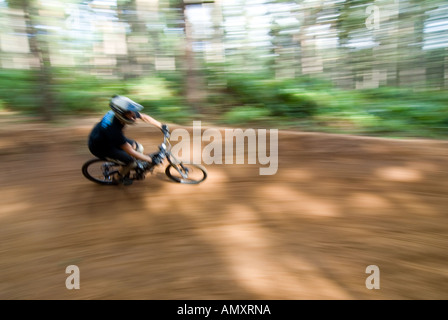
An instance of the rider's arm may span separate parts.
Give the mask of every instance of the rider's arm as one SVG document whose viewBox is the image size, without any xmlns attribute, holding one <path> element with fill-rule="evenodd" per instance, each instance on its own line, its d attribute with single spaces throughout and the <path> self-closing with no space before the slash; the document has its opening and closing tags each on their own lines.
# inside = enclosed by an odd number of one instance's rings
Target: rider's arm
<svg viewBox="0 0 448 320">
<path fill-rule="evenodd" d="M 131 156 L 137 159 L 149 162 L 152 162 L 152 159 L 148 156 L 142 153 L 140 153 L 133 149 L 131 145 L 127 142 L 120 147 Z"/>
<path fill-rule="evenodd" d="M 162 129 L 162 123 L 158 121 L 146 114 L 140 113 L 140 117 L 142 120 L 143 121 L 159 128 L 160 129 Z"/>
</svg>

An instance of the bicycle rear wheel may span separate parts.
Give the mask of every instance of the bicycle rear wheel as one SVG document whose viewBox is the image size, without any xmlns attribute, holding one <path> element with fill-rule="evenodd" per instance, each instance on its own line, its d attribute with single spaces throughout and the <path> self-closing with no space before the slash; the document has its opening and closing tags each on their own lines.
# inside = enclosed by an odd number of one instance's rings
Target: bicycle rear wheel
<svg viewBox="0 0 448 320">
<path fill-rule="evenodd" d="M 93 159 L 87 161 L 82 167 L 82 172 L 85 177 L 91 181 L 99 184 L 106 185 L 114 185 L 118 184 L 113 180 L 113 175 L 118 172 L 121 166 L 113 162 L 108 161 L 97 158 Z"/>
<path fill-rule="evenodd" d="M 168 177 L 172 180 L 179 183 L 188 184 L 197 184 L 203 181 L 207 178 L 207 171 L 202 166 L 194 164 L 188 164 L 182 163 L 184 164 L 171 164 L 166 168 L 165 172 Z"/>
</svg>

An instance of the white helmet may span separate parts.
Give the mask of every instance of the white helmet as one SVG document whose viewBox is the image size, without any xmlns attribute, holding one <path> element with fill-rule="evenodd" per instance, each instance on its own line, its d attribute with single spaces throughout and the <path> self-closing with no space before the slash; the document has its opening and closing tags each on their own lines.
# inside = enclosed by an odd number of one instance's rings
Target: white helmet
<svg viewBox="0 0 448 320">
<path fill-rule="evenodd" d="M 110 101 L 110 107 L 113 111 L 118 119 L 127 124 L 135 124 L 135 119 L 129 119 L 125 114 L 131 111 L 137 113 L 144 108 L 141 105 L 124 96 L 114 95 Z"/>
</svg>

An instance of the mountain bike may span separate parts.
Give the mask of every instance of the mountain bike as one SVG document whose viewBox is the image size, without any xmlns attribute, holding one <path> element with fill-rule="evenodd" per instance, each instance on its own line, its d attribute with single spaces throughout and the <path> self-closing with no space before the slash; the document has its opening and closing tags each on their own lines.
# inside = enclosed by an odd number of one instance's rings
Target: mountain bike
<svg viewBox="0 0 448 320">
<path fill-rule="evenodd" d="M 151 163 L 144 161 L 136 160 L 137 164 L 136 168 L 130 171 L 128 178 L 134 180 L 144 180 L 148 172 L 152 173 L 155 167 L 163 165 L 166 159 L 168 163 L 165 169 L 165 173 L 168 178 L 177 183 L 188 184 L 199 184 L 207 178 L 207 171 L 203 166 L 184 162 L 176 158 L 171 152 L 172 147 L 169 138 L 169 133 L 165 133 L 163 141 L 159 146 L 159 151 L 153 153 L 149 155 L 152 159 Z M 82 173 L 89 180 L 102 185 L 115 185 L 120 184 L 113 179 L 114 175 L 118 173 L 122 166 L 114 161 L 98 158 L 94 158 L 85 162 L 82 167 Z"/>
</svg>

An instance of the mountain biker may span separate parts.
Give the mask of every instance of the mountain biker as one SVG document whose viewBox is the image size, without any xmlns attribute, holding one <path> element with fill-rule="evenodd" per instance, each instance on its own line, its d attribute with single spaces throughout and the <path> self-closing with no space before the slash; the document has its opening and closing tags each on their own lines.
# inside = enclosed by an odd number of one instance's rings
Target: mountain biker
<svg viewBox="0 0 448 320">
<path fill-rule="evenodd" d="M 136 159 L 148 162 L 153 162 L 150 156 L 143 154 L 143 148 L 141 144 L 134 140 L 127 138 L 124 134 L 125 125 L 132 125 L 136 123 L 136 119 L 140 119 L 145 122 L 161 129 L 164 134 L 169 133 L 168 126 L 141 112 L 144 107 L 126 97 L 118 95 L 114 95 L 111 99 L 109 105 L 111 109 L 103 117 L 93 128 L 89 135 L 88 142 L 88 146 L 91 153 L 96 157 L 116 162 L 122 165 L 120 172 L 113 177 L 114 181 L 121 184 L 128 185 L 132 184 L 132 180 L 128 176 L 129 172 L 138 166 Z"/>
</svg>

